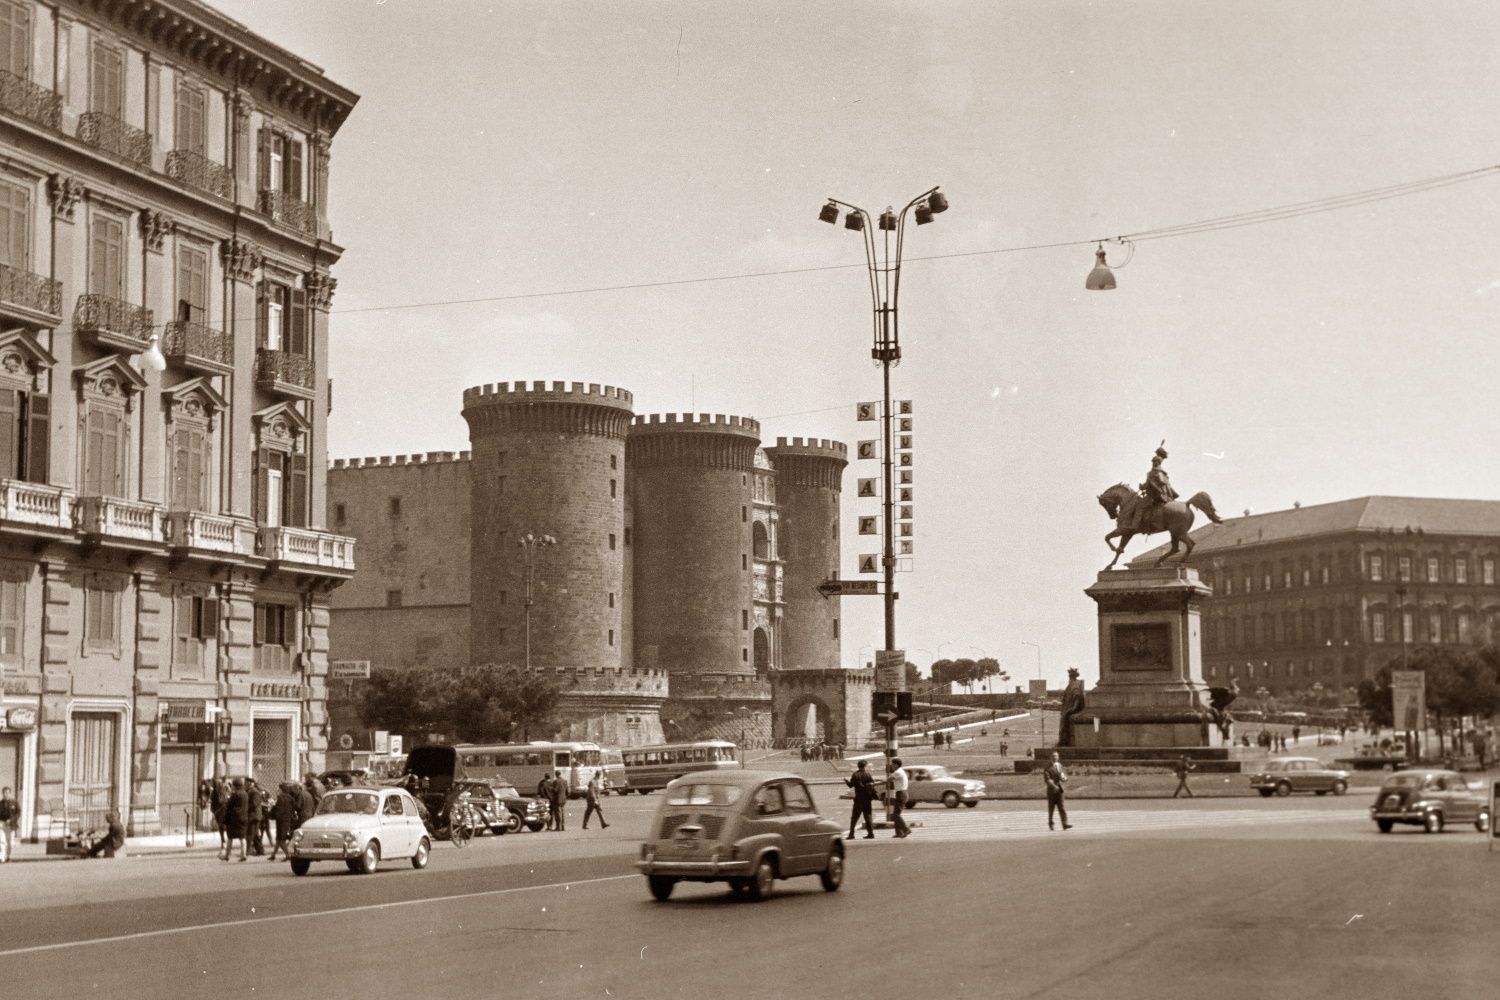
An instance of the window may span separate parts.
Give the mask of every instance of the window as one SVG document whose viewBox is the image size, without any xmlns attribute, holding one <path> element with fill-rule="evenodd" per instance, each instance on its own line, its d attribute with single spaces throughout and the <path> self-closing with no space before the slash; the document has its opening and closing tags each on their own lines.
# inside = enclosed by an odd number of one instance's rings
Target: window
<svg viewBox="0 0 1500 1000">
<path fill-rule="evenodd" d="M 23 185 L 0 179 L 0 264 L 5 264 L 20 270 L 30 271 L 31 221 L 31 206 L 30 189 Z M 4 10 L 6 4 L 0 2 L 0 11 Z M 0 31 L 4 23 L 0 22 Z"/>
<path fill-rule="evenodd" d="M 91 50 L 90 67 L 90 110 L 108 115 L 118 120 L 124 120 L 124 63 L 122 51 L 96 37 Z"/>
<path fill-rule="evenodd" d="M 261 190 L 283 193 L 297 199 L 303 199 L 303 144 L 283 132 L 273 129 L 262 129 L 259 134 L 259 174 Z"/>
<path fill-rule="evenodd" d="M 309 356 L 309 339 L 307 331 L 307 307 L 305 291 L 274 281 L 262 282 L 259 288 L 257 308 L 258 342 L 262 349 L 284 351 L 301 356 Z"/>
<path fill-rule="evenodd" d="M 836 640 L 839 639 L 840 626 L 838 617 L 832 620 L 832 638 Z"/>
<path fill-rule="evenodd" d="M 613 533 L 608 533 L 608 547 L 610 551 L 614 551 L 616 548 L 616 535 Z"/>
<path fill-rule="evenodd" d="M 742 630 L 749 630 L 749 611 L 742 609 Z"/>
<path fill-rule="evenodd" d="M 1271 591 L 1273 578 L 1271 572 L 1267 571 L 1263 573 L 1262 582 L 1262 591 Z"/>
<path fill-rule="evenodd" d="M 208 511 L 211 507 L 209 486 L 212 467 L 210 435 L 206 424 L 175 420 L 170 436 L 171 484 L 171 503 L 174 510 Z"/>
<path fill-rule="evenodd" d="M 1441 577 L 1440 570 L 1440 563 L 1438 557 L 1427 557 L 1426 562 L 1427 582 L 1440 582 Z"/>
<path fill-rule="evenodd" d="M 617 456 L 612 453 L 609 457 L 609 468 L 612 470 L 616 470 L 618 465 Z"/>
<path fill-rule="evenodd" d="M 0 578 L 0 662 L 18 665 L 21 661 L 24 630 L 24 605 L 25 585 L 24 578 L 14 579 L 8 577 Z"/>
<path fill-rule="evenodd" d="M 1468 612 L 1460 612 L 1455 616 L 1457 638 L 1458 643 L 1467 643 L 1471 641 L 1471 619 Z"/>
<path fill-rule="evenodd" d="M 1496 560 L 1493 558 L 1485 558 L 1482 563 L 1482 582 L 1486 585 L 1494 585 L 1496 581 Z"/>
<path fill-rule="evenodd" d="M 1409 581 L 1411 578 L 1411 558 L 1408 556 L 1399 556 L 1397 570 L 1398 574 L 1398 579 L 1402 581 Z"/>
<path fill-rule="evenodd" d="M 1292 586 L 1292 571 L 1289 569 L 1283 569 L 1282 576 L 1282 585 L 1283 589 L 1290 589 Z"/>
<path fill-rule="evenodd" d="M 105 581 L 91 579 L 86 582 L 84 597 L 84 645 L 86 650 L 95 651 L 117 652 L 119 647 L 119 623 L 120 591 Z"/>
<path fill-rule="evenodd" d="M 184 243 L 177 249 L 177 287 L 176 291 L 177 309 L 177 320 L 202 324 L 207 322 L 209 294 L 208 289 L 208 252 L 202 248 Z"/>
<path fill-rule="evenodd" d="M 208 660 L 208 642 L 217 638 L 219 609 L 217 600 L 212 597 L 179 594 L 174 603 L 174 619 L 173 675 L 177 677 L 200 677 Z"/>
<path fill-rule="evenodd" d="M 88 286 L 91 293 L 117 299 L 124 298 L 124 223 L 119 219 L 100 213 L 93 213 L 90 223 L 90 256 Z"/>
<path fill-rule="evenodd" d="M 811 799 L 805 787 L 799 782 L 787 782 L 781 784 L 786 808 L 791 812 L 809 813 L 814 811 Z"/>
<path fill-rule="evenodd" d="M 608 645 L 613 648 L 614 642 L 614 631 L 612 628 L 608 630 Z"/>
<path fill-rule="evenodd" d="M 1234 588 L 1233 577 L 1226 575 L 1224 579 L 1225 592 L 1226 596 L 1232 596 L 1234 592 Z"/>
<path fill-rule="evenodd" d="M 99 400 L 86 401 L 83 490 L 84 495 L 121 497 L 125 494 L 128 440 L 124 409 Z"/>
<path fill-rule="evenodd" d="M 25 80 L 30 80 L 31 30 L 30 5 L 5 1 L 0 3 L 0 70 Z"/>
<path fill-rule="evenodd" d="M 624 530 L 624 545 L 629 548 L 632 544 L 632 529 L 627 526 Z"/>
<path fill-rule="evenodd" d="M 334 516 L 335 524 L 341 526 L 346 522 L 346 505 L 343 503 L 336 503 L 334 507 Z"/>
<path fill-rule="evenodd" d="M 749 568 L 748 561 L 748 555 L 742 552 L 742 570 L 746 570 Z"/>
<path fill-rule="evenodd" d="M 401 497 L 389 497 L 389 512 L 391 517 L 399 517 L 401 514 Z"/>
<path fill-rule="evenodd" d="M 1383 612 L 1376 611 L 1371 613 L 1371 638 L 1373 643 L 1381 643 L 1385 642 L 1385 616 Z"/>
<path fill-rule="evenodd" d="M 292 669 L 292 650 L 296 643 L 296 610 L 293 606 L 279 603 L 256 603 L 254 609 L 254 624 L 255 670 L 262 673 L 290 673 Z"/>
<path fill-rule="evenodd" d="M 50 449 L 50 398 L 46 395 L 17 389 L 0 387 L 0 477 L 42 483 L 48 482 Z"/>
<path fill-rule="evenodd" d="M 614 608 L 615 604 L 615 596 L 613 592 L 608 592 L 608 608 Z"/>
<path fill-rule="evenodd" d="M 1311 568 L 1303 566 L 1301 576 L 1302 586 L 1306 587 L 1312 585 L 1312 575 Z"/>
<path fill-rule="evenodd" d="M 402 591 L 399 589 L 391 589 L 386 591 L 386 606 L 389 608 L 398 608 L 402 607 Z"/>
<path fill-rule="evenodd" d="M 263 447 L 257 450 L 255 461 L 255 512 L 259 522 L 266 527 L 290 526 L 303 527 L 307 526 L 308 493 L 308 460 L 305 454 L 284 452 L 278 449 Z"/>
<path fill-rule="evenodd" d="M 1458 584 L 1465 584 L 1468 582 L 1467 577 L 1467 570 L 1468 564 L 1466 558 L 1461 557 L 1455 560 L 1453 565 L 1454 575 L 1454 582 Z"/>
<path fill-rule="evenodd" d="M 742 647 L 742 662 L 749 662 L 748 648 Z"/>
<path fill-rule="evenodd" d="M 1378 582 L 1383 580 L 1383 557 L 1379 555 L 1370 555 L 1368 560 L 1369 574 L 1369 578 L 1373 581 Z"/>
<path fill-rule="evenodd" d="M 1443 642 L 1443 630 L 1442 611 L 1435 609 L 1428 611 L 1428 642 L 1439 643 Z"/>
<path fill-rule="evenodd" d="M 205 91 L 183 79 L 179 78 L 176 86 L 174 143 L 175 149 L 206 156 L 207 149 L 206 136 L 207 99 Z"/>
<path fill-rule="evenodd" d="M 617 480 L 611 479 L 609 482 L 610 499 L 617 499 Z"/>
</svg>

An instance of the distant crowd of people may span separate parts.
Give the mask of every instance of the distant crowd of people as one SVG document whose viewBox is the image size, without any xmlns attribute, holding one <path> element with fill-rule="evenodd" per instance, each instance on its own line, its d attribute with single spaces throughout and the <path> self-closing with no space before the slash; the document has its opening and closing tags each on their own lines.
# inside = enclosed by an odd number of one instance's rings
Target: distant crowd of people
<svg viewBox="0 0 1500 1000">
<path fill-rule="evenodd" d="M 801 761 L 813 761 L 838 760 L 843 758 L 845 753 L 845 743 L 829 743 L 821 741 L 806 743 L 800 747 Z"/>
<path fill-rule="evenodd" d="M 281 782 L 274 795 L 252 777 L 236 777 L 232 779 L 204 779 L 199 788 L 199 807 L 210 810 L 220 842 L 219 860 L 229 861 L 238 843 L 240 862 L 247 861 L 249 855 L 266 856 L 266 845 L 270 845 L 269 860 L 276 861 L 278 852 L 285 858 L 292 832 L 313 815 L 327 788 L 316 776 L 310 775 L 300 783 L 293 781 Z"/>
</svg>

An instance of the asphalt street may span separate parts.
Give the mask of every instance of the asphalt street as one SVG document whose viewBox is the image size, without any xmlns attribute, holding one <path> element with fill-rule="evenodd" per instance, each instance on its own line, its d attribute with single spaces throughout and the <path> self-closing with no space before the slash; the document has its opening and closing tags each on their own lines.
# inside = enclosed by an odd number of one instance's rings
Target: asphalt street
<svg viewBox="0 0 1500 1000">
<path fill-rule="evenodd" d="M 736 901 L 719 886 L 683 885 L 665 905 L 653 902 L 629 862 L 659 797 L 610 800 L 611 829 L 483 838 L 463 851 L 442 843 L 424 872 L 390 861 L 374 876 L 356 876 L 330 864 L 299 880 L 280 862 L 221 863 L 206 854 L 15 865 L 3 870 L 5 914 L 0 969 L 6 996 L 31 997 L 410 997 L 428 995 L 504 997 L 809 997 L 1003 994 L 1008 997 L 1404 997 L 1420 993 L 1487 996 L 1500 977 L 1493 925 L 1500 861 L 1476 831 L 1375 833 L 1364 795 L 1340 798 L 1078 803 L 1072 831 L 1048 833 L 1039 803 L 986 803 L 973 810 L 919 809 L 914 838 L 851 842 L 846 886 L 829 895 L 811 878 L 778 883 L 776 895 L 760 905 Z M 826 791 L 824 809 L 844 818 Z"/>
</svg>

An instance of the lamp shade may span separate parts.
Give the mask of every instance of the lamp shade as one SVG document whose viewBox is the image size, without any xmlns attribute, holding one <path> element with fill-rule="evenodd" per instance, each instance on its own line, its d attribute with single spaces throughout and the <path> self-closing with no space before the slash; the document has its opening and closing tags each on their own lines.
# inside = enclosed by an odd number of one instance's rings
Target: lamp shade
<svg viewBox="0 0 1500 1000">
<path fill-rule="evenodd" d="M 933 213 L 939 214 L 948 210 L 949 204 L 945 196 L 940 192 L 934 191 L 927 199 Z"/>
<path fill-rule="evenodd" d="M 856 212 L 849 212 L 845 218 L 845 228 L 854 231 L 862 231 L 864 228 L 864 217 L 862 213 Z"/>
<path fill-rule="evenodd" d="M 167 366 L 166 360 L 160 348 L 160 338 L 158 333 L 151 333 L 149 346 L 142 356 L 147 367 L 154 371 L 160 372 L 165 370 Z"/>
<path fill-rule="evenodd" d="M 894 231 L 897 227 L 897 218 L 895 214 L 892 210 L 888 209 L 879 216 L 879 226 L 882 231 Z"/>
<path fill-rule="evenodd" d="M 1086 278 L 1085 289 L 1090 290 L 1111 290 L 1116 288 L 1116 280 L 1112 270 L 1107 266 L 1105 251 L 1101 248 L 1096 251 L 1096 263 Z"/>
<path fill-rule="evenodd" d="M 925 204 L 918 204 L 914 210 L 914 216 L 915 220 L 918 225 L 924 225 L 933 221 L 933 210 Z"/>
<path fill-rule="evenodd" d="M 836 223 L 838 218 L 838 208 L 833 202 L 829 202 L 822 207 L 819 214 L 820 221 L 831 224 Z"/>
</svg>

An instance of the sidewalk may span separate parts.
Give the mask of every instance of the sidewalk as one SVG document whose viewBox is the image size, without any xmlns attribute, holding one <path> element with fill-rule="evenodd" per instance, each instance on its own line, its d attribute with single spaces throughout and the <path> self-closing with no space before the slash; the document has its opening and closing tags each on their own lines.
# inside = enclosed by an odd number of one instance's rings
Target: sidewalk
<svg viewBox="0 0 1500 1000">
<path fill-rule="evenodd" d="M 142 857 L 199 854 L 215 854 L 219 849 L 218 835 L 213 831 L 197 832 L 194 844 L 188 845 L 182 833 L 161 835 L 139 836 L 128 836 L 122 853 L 118 851 L 114 860 Z M 13 842 L 12 863 L 47 861 L 68 861 L 77 859 L 77 854 L 47 854 L 47 844 L 43 841 L 32 843 L 17 841 Z"/>
</svg>

